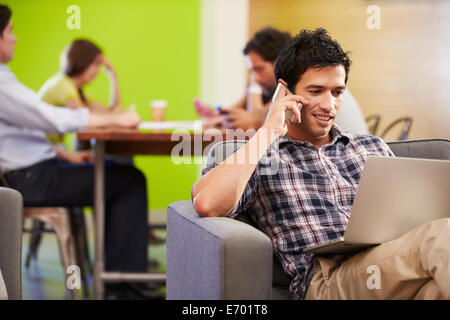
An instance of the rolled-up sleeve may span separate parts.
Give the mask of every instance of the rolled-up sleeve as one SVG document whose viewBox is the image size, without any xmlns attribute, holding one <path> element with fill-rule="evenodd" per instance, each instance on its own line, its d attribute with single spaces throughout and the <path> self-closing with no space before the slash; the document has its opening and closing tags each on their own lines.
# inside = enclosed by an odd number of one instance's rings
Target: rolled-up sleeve
<svg viewBox="0 0 450 320">
<path fill-rule="evenodd" d="M 391 157 L 395 157 L 395 155 L 385 141 L 379 137 L 371 135 L 369 140 L 371 144 L 372 145 L 367 148 L 370 150 L 374 149 L 380 156 Z M 363 144 L 367 145 L 367 142 Z"/>
<path fill-rule="evenodd" d="M 40 130 L 49 133 L 65 133 L 79 130 L 87 126 L 89 119 L 89 110 L 85 108 L 74 110 L 66 108 L 55 107 L 40 100 L 35 92 L 16 81 L 2 82 L 0 86 L 0 120 L 16 126 L 31 129 Z"/>
<path fill-rule="evenodd" d="M 237 217 L 240 213 L 244 212 L 254 203 L 257 198 L 257 187 L 258 185 L 256 181 L 256 169 L 249 180 L 240 199 L 233 209 L 227 214 L 227 217 L 233 218 Z"/>
<path fill-rule="evenodd" d="M 245 211 L 253 204 L 257 197 L 257 168 L 256 168 L 245 187 L 244 191 L 241 197 L 238 202 L 234 207 L 227 215 L 227 217 L 234 218 L 241 213 Z M 202 169 L 202 175 L 204 175 L 219 164 L 213 161 L 210 161 L 205 168 Z M 214 159 L 214 150 L 212 150 L 211 158 Z"/>
</svg>

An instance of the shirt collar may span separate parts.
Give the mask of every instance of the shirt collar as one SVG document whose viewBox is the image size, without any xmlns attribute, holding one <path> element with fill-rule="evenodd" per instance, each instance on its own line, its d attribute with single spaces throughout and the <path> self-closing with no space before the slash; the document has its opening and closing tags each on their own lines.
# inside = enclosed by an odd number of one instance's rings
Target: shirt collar
<svg viewBox="0 0 450 320">
<path fill-rule="evenodd" d="M 336 143 L 337 141 L 342 140 L 345 146 L 346 145 L 347 145 L 350 140 L 350 135 L 347 133 L 341 130 L 337 124 L 333 124 L 333 125 L 330 131 L 331 135 L 332 138 L 330 142 L 326 143 L 323 147 L 328 145 L 332 145 Z M 290 137 L 286 134 L 286 135 L 279 138 L 279 144 L 280 146 L 282 145 L 280 144 L 292 142 L 291 143 L 303 145 L 308 147 L 312 147 L 316 148 L 313 144 L 307 141 L 297 140 L 294 139 Z"/>
<path fill-rule="evenodd" d="M 0 71 L 8 71 L 8 72 L 10 71 L 9 67 L 4 64 L 0 63 Z"/>
<path fill-rule="evenodd" d="M 9 67 L 4 64 L 0 64 L 0 82 L 8 82 L 15 81 L 17 80 L 15 76 L 11 71 Z"/>
</svg>

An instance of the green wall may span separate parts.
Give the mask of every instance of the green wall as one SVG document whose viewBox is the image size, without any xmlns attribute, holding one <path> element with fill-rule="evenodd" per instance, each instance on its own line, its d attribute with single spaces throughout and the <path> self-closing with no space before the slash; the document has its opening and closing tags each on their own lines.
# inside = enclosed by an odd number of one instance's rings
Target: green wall
<svg viewBox="0 0 450 320">
<path fill-rule="evenodd" d="M 113 64 L 118 75 L 123 106 L 128 106 L 134 102 L 137 106 L 137 111 L 145 122 L 150 120 L 149 100 L 164 99 L 168 101 L 167 120 L 185 120 L 197 118 L 192 106 L 192 98 L 199 94 L 199 70 L 200 0 L 132 0 L 128 1 L 110 0 L 57 0 L 0 0 L 12 9 L 13 31 L 18 38 L 14 59 L 8 64 L 22 83 L 37 91 L 46 80 L 58 71 L 60 53 L 67 44 L 76 38 L 83 37 L 93 40 L 102 48 L 105 55 Z M 190 189 L 197 178 L 198 165 L 174 165 L 169 157 L 157 156 L 136 156 L 135 165 L 145 172 L 148 180 L 150 209 L 163 209 L 176 200 L 189 199 Z M 85 89 L 92 97 L 106 104 L 108 100 L 108 79 L 103 69 L 100 75 Z M 66 10 L 73 3 L 81 8 L 81 28 L 71 30 L 65 25 L 70 15 Z"/>
</svg>

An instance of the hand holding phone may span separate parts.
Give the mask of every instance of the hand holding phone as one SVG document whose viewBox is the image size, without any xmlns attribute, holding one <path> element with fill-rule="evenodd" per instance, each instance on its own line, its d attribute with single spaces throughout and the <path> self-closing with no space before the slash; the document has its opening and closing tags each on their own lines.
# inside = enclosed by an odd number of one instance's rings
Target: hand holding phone
<svg viewBox="0 0 450 320">
<path fill-rule="evenodd" d="M 275 102 L 278 98 L 283 90 L 288 94 L 292 94 L 289 89 L 280 82 L 279 82 L 276 89 L 274 94 L 272 98 L 272 102 Z M 286 119 L 290 120 L 289 121 L 294 123 L 296 121 L 294 115 L 291 110 L 286 110 Z M 301 110 L 301 109 L 303 105 L 299 102 L 297 105 L 297 107 L 300 114 Z M 301 121 L 300 119 L 300 121 L 299 124 Z"/>
<path fill-rule="evenodd" d="M 215 105 L 215 109 L 217 113 L 221 115 L 225 115 L 229 113 L 229 111 L 223 108 L 219 105 Z"/>
</svg>

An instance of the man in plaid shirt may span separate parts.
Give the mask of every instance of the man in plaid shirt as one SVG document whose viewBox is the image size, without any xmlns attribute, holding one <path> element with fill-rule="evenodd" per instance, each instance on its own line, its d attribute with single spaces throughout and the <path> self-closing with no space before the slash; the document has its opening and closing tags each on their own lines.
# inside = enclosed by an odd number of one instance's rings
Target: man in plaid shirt
<svg viewBox="0 0 450 320">
<path fill-rule="evenodd" d="M 341 107 L 350 65 L 348 56 L 335 41 L 330 38 L 324 29 L 314 31 L 302 31 L 282 49 L 275 66 L 275 77 L 291 91 L 285 92 L 272 104 L 264 124 L 245 145 L 218 165 L 209 165 L 203 171 L 203 175 L 193 187 L 192 194 L 195 209 L 201 216 L 226 216 L 233 217 L 244 212 L 271 238 L 275 254 L 281 262 L 285 272 L 293 278 L 289 289 L 294 299 L 345 299 L 450 298 L 450 273 L 448 260 L 449 254 L 450 229 L 449 219 L 437 220 L 415 229 L 400 238 L 352 255 L 319 256 L 311 253 L 303 253 L 304 248 L 342 237 L 346 228 L 361 174 L 368 156 L 394 156 L 388 146 L 378 137 L 367 135 L 355 135 L 344 132 L 333 122 Z M 374 288 L 368 285 L 372 265 L 381 270 L 381 285 Z M 287 122 L 285 114 L 288 109 L 293 113 L 295 119 Z M 299 102 L 303 105 L 300 111 L 297 106 Z"/>
</svg>

